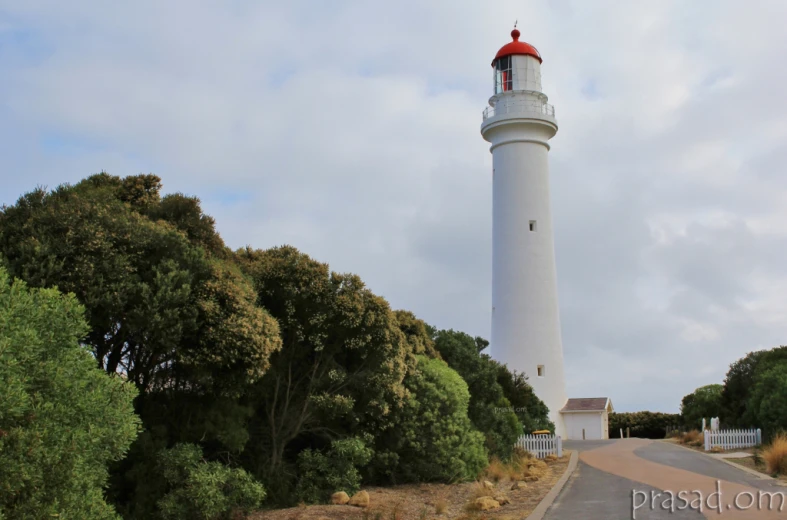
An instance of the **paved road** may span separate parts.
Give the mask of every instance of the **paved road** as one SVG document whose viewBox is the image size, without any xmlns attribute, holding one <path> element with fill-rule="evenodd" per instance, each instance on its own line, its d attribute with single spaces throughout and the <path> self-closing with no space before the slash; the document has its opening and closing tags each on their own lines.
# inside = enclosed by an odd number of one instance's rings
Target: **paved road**
<svg viewBox="0 0 787 520">
<path fill-rule="evenodd" d="M 565 448 L 579 451 L 579 465 L 545 516 L 545 520 L 621 520 L 633 518 L 647 520 L 686 519 L 701 520 L 705 518 L 736 519 L 787 519 L 787 504 L 780 513 L 781 498 L 776 494 L 772 500 L 766 493 L 781 493 L 787 496 L 787 488 L 779 485 L 773 480 L 759 478 L 712 457 L 664 442 L 638 439 L 604 441 L 574 441 L 565 443 Z"/>
</svg>

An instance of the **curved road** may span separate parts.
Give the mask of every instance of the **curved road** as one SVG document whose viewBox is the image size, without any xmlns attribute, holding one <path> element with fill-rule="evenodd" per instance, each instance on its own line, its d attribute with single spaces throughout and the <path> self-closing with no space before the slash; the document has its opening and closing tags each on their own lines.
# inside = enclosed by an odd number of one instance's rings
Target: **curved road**
<svg viewBox="0 0 787 520">
<path fill-rule="evenodd" d="M 736 519 L 787 519 L 787 488 L 774 479 L 760 478 L 707 455 L 665 442 L 642 439 L 625 439 L 604 441 L 566 441 L 565 448 L 579 451 L 579 465 L 545 516 L 545 520 L 564 520 L 685 519 L 701 520 L 705 518 Z"/>
</svg>

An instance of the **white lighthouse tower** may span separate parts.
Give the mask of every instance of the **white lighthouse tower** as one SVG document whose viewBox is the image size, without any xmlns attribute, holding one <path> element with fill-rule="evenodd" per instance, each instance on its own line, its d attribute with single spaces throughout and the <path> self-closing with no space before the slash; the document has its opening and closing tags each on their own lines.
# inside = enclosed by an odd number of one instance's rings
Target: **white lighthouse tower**
<svg viewBox="0 0 787 520">
<path fill-rule="evenodd" d="M 493 358 L 513 369 L 526 373 L 537 396 L 549 407 L 551 420 L 555 423 L 557 434 L 565 437 L 564 424 L 560 412 L 567 402 L 565 387 L 552 222 L 550 204 L 548 153 L 550 149 L 549 141 L 558 130 L 553 106 L 549 105 L 541 85 L 541 56 L 535 47 L 519 40 L 520 32 L 515 28 L 511 34 L 513 40 L 499 50 L 492 64 L 494 71 L 494 94 L 489 100 L 489 107 L 484 111 L 481 132 L 485 140 L 491 143 L 490 150 L 493 156 L 493 248 L 491 352 Z"/>
</svg>

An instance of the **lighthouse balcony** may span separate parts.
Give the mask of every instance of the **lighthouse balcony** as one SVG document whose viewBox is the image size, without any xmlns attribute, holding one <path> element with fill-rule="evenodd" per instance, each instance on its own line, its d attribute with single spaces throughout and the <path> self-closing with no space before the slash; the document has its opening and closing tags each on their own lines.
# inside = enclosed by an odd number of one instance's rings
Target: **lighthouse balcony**
<svg viewBox="0 0 787 520">
<path fill-rule="evenodd" d="M 504 103 L 499 102 L 494 106 L 487 107 L 483 112 L 483 121 L 497 116 L 507 115 L 512 116 L 522 116 L 526 117 L 530 116 L 543 117 L 554 120 L 555 116 L 555 110 L 553 105 L 537 100 L 527 99 L 529 100 L 521 100 L 511 101 Z"/>
</svg>

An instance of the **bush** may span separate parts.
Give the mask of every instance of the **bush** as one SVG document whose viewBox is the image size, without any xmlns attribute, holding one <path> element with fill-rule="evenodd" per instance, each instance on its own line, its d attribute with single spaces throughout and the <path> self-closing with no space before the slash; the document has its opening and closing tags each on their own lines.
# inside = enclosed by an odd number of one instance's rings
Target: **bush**
<svg viewBox="0 0 787 520">
<path fill-rule="evenodd" d="M 360 490 L 361 478 L 358 467 L 367 464 L 371 460 L 372 452 L 360 439 L 351 438 L 334 441 L 326 453 L 310 449 L 303 450 L 298 456 L 298 464 L 299 480 L 297 485 L 296 494 L 300 501 L 311 504 L 326 502 L 333 493 L 343 491 L 351 495 Z"/>
<path fill-rule="evenodd" d="M 761 451 L 760 455 L 766 467 L 766 471 L 771 474 L 787 474 L 787 434 L 783 433 L 776 434 L 770 444 Z"/>
<path fill-rule="evenodd" d="M 507 398 L 502 385 L 498 381 L 500 365 L 481 351 L 489 344 L 486 340 L 453 330 L 441 330 L 435 334 L 435 347 L 442 357 L 466 382 L 470 393 L 468 408 L 468 415 L 474 427 L 485 436 L 485 446 L 490 454 L 506 460 L 511 456 L 513 447 L 523 432 L 523 428 L 511 402 Z M 520 382 L 524 386 L 515 390 L 531 390 L 524 377 Z M 533 393 L 532 399 L 527 395 L 518 397 L 527 401 L 539 402 Z M 534 405 L 533 413 L 538 413 Z"/>
<path fill-rule="evenodd" d="M 609 414 L 609 424 L 610 438 L 620 438 L 620 429 L 622 428 L 625 436 L 627 428 L 630 428 L 630 433 L 631 437 L 647 438 L 654 439 L 663 439 L 669 428 L 681 423 L 681 416 L 678 414 L 672 414 L 644 411 L 639 412 L 627 413 L 616 413 L 614 412 Z"/>
<path fill-rule="evenodd" d="M 171 490 L 159 502 L 161 516 L 168 520 L 223 520 L 232 518 L 238 513 L 246 514 L 260 506 L 265 497 L 265 492 L 262 486 L 243 470 L 229 467 L 215 461 L 207 462 L 203 460 L 201 447 L 191 444 L 179 444 L 171 449 L 163 451 L 160 458 L 160 469 Z"/>
<path fill-rule="evenodd" d="M 105 502 L 103 489 L 108 481 L 107 463 L 121 459 L 138 432 L 139 422 L 133 411 L 132 402 L 136 392 L 133 386 L 98 369 L 94 358 L 78 342 L 87 332 L 83 309 L 72 295 L 64 296 L 54 289 L 29 289 L 21 280 L 9 285 L 6 271 L 0 267 L 0 518 L 13 519 L 51 518 L 110 519 L 118 518 L 114 509 Z"/>
<path fill-rule="evenodd" d="M 467 414 L 470 397 L 467 385 L 460 375 L 441 360 L 418 356 L 417 368 L 406 376 L 405 383 L 410 395 L 404 406 L 394 412 L 396 427 L 385 432 L 378 440 L 378 445 L 388 448 L 384 458 L 375 457 L 376 474 L 385 476 L 385 480 L 396 482 L 461 481 L 474 479 L 488 464 L 483 434 L 475 430 Z"/>
</svg>

